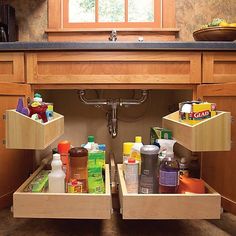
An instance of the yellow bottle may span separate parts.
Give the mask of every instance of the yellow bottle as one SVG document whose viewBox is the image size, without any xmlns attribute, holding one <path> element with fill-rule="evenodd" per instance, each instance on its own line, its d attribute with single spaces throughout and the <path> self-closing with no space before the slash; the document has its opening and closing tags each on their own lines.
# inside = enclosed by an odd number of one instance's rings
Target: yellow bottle
<svg viewBox="0 0 236 236">
<path fill-rule="evenodd" d="M 133 142 L 127 142 L 123 143 L 123 164 L 126 160 L 127 162 L 130 157 L 131 151 L 131 150 L 134 144 Z"/>
<path fill-rule="evenodd" d="M 136 136 L 135 138 L 135 142 L 131 150 L 131 153 L 130 158 L 132 159 L 136 159 L 134 160 L 138 161 L 139 165 L 139 176 L 141 173 L 141 157 L 140 150 L 143 145 L 142 142 L 142 137 L 140 136 Z"/>
</svg>

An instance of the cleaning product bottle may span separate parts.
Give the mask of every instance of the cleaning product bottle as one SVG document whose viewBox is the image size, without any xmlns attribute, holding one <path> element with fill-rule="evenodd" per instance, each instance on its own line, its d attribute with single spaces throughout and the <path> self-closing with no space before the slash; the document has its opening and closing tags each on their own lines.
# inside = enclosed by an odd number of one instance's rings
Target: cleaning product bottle
<svg viewBox="0 0 236 236">
<path fill-rule="evenodd" d="M 171 146 L 172 144 L 173 146 L 176 141 L 164 139 L 158 139 L 157 138 L 155 146 L 156 144 L 160 149 L 158 155 L 157 172 L 157 179 L 158 183 L 157 188 L 159 192 L 159 180 L 160 166 L 162 161 L 166 156 L 169 145 L 170 147 L 169 149 L 171 149 Z"/>
<path fill-rule="evenodd" d="M 124 142 L 123 145 L 123 163 L 125 163 L 130 158 L 131 150 L 134 144 L 133 142 Z"/>
<path fill-rule="evenodd" d="M 179 164 L 177 160 L 174 156 L 173 148 L 174 144 L 177 141 L 173 140 L 166 140 L 166 147 L 167 149 L 165 158 L 161 161 L 159 171 L 159 193 L 176 193 L 178 189 L 179 181 Z"/>
<path fill-rule="evenodd" d="M 49 183 L 49 192 L 52 193 L 65 193 L 65 174 L 63 170 L 62 169 L 62 163 L 60 158 L 60 154 L 53 154 L 53 159 L 51 164 L 52 170 L 50 174 L 48 175 Z"/>
<path fill-rule="evenodd" d="M 140 136 L 136 136 L 135 138 L 135 142 L 131 150 L 130 158 L 132 159 L 136 159 L 134 160 L 138 161 L 139 165 L 139 176 L 141 173 L 141 157 L 140 150 L 143 145 L 142 142 L 142 137 Z"/>
<path fill-rule="evenodd" d="M 189 176 L 189 162 L 187 158 L 185 157 L 181 157 L 179 161 L 180 172 L 178 173 L 182 176 L 190 177 Z"/>
<path fill-rule="evenodd" d="M 68 183 L 70 174 L 69 173 L 69 151 L 71 147 L 70 142 L 66 140 L 64 140 L 58 143 L 58 149 L 57 147 L 58 152 L 60 155 L 62 163 L 62 169 L 66 175 L 66 183 Z"/>
<path fill-rule="evenodd" d="M 77 187 L 77 192 L 83 193 L 87 193 L 88 191 L 88 151 L 86 148 L 80 147 L 74 147 L 69 150 L 69 154 L 70 172 L 70 182 L 72 182 L 68 184 L 73 184 L 73 181 L 76 180 L 77 184 L 76 189 Z M 68 189 L 69 191 L 69 187 L 68 185 Z"/>
<path fill-rule="evenodd" d="M 158 184 L 157 179 L 157 168 L 158 156 L 159 148 L 155 145 L 145 145 L 140 149 L 141 155 L 141 163 L 142 161 L 141 168 L 141 173 L 139 187 L 139 193 L 144 194 L 152 194 L 157 193 L 158 187 L 157 189 Z"/>
</svg>

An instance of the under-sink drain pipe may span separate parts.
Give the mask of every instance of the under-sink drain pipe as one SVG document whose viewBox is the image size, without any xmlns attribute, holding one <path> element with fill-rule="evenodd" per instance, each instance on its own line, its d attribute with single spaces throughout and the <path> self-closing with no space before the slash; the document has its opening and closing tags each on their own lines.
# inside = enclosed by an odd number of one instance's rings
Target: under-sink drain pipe
<svg viewBox="0 0 236 236">
<path fill-rule="evenodd" d="M 117 107 L 120 106 L 139 105 L 145 102 L 148 96 L 148 91 L 146 90 L 142 90 L 142 94 L 140 98 L 138 99 L 120 99 L 122 98 L 114 99 L 110 99 L 112 98 L 106 99 L 88 99 L 85 97 L 86 93 L 85 90 L 80 90 L 79 93 L 79 97 L 82 102 L 87 105 L 93 105 L 97 107 L 99 107 L 105 105 L 110 106 L 110 108 L 107 114 L 108 126 L 109 132 L 112 136 L 114 139 L 117 135 L 118 129 L 117 111 Z"/>
</svg>

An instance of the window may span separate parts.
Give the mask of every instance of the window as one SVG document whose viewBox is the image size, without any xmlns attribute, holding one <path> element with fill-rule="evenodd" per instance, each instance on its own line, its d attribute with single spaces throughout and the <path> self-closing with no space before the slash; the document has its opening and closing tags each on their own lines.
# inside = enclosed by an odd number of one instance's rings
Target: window
<svg viewBox="0 0 236 236">
<path fill-rule="evenodd" d="M 137 40 L 137 36 L 144 36 L 145 40 L 175 40 L 180 30 L 176 28 L 175 11 L 175 0 L 48 0 L 48 27 L 47 32 L 49 41 L 86 41 L 91 40 L 96 41 L 103 40 L 107 40 L 111 29 L 115 29 L 119 32 L 119 36 L 118 40 Z"/>
<path fill-rule="evenodd" d="M 111 27 L 122 28 L 161 27 L 161 8 L 162 0 L 64 0 L 64 5 L 63 10 L 64 16 L 64 26 L 70 28 L 74 28 L 78 27 L 83 28 L 102 28 Z"/>
</svg>

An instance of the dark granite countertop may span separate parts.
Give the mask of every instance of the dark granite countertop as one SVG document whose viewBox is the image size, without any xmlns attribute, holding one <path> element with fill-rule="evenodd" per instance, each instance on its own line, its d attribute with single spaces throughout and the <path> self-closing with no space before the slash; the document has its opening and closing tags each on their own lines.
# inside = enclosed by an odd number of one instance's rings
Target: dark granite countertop
<svg viewBox="0 0 236 236">
<path fill-rule="evenodd" d="M 42 51 L 65 50 L 170 50 L 179 50 L 184 51 L 182 50 L 209 51 L 236 51 L 236 42 L 218 42 L 220 41 L 215 42 L 211 41 L 197 42 L 140 42 L 112 42 L 106 41 L 108 42 L 5 42 L 0 42 L 0 51 Z"/>
</svg>

